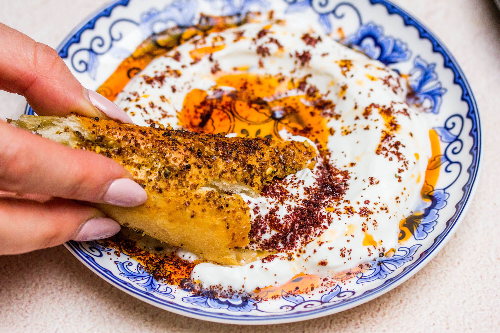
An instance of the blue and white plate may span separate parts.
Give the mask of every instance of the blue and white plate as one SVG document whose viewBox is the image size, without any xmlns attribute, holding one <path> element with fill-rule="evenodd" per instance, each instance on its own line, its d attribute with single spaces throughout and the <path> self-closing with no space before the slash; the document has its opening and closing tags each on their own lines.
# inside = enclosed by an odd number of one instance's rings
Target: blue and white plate
<svg viewBox="0 0 500 333">
<path fill-rule="evenodd" d="M 215 15 L 229 15 L 251 11 L 267 11 L 273 9 L 278 15 L 282 13 L 299 24 L 319 26 L 334 38 L 339 38 L 340 30 L 346 35 L 343 41 L 372 57 L 410 76 L 410 83 L 415 92 L 415 99 L 428 107 L 432 126 L 440 138 L 441 154 L 432 161 L 432 168 L 441 168 L 437 185 L 431 193 L 432 201 L 426 204 L 424 218 L 409 226 L 412 236 L 391 258 L 381 257 L 369 271 L 359 275 L 344 284 L 339 284 L 326 294 L 286 296 L 277 301 L 256 302 L 250 299 L 217 299 L 209 295 L 195 296 L 186 291 L 156 281 L 135 261 L 123 254 L 116 256 L 113 251 L 93 242 L 83 243 L 71 242 L 65 245 L 71 252 L 99 276 L 124 291 L 151 304 L 175 313 L 209 321 L 240 324 L 266 324 L 298 321 L 324 316 L 348 309 L 373 299 L 394 288 L 409 278 L 424 266 L 444 246 L 461 222 L 474 194 L 481 161 L 481 134 L 478 110 L 471 90 L 461 70 L 453 57 L 437 38 L 407 13 L 385 0 L 198 0 L 118 0 L 107 5 L 78 26 L 58 48 L 59 54 L 84 86 L 95 90 L 111 75 L 121 61 L 131 54 L 140 42 L 152 34 L 176 25 L 191 25 L 197 22 L 200 12 Z M 27 113 L 33 112 L 28 106 Z"/>
</svg>

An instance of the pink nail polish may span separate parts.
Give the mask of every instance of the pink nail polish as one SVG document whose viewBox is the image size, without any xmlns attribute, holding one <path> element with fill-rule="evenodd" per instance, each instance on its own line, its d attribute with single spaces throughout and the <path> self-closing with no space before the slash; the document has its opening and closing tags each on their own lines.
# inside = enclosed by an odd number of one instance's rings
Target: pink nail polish
<svg viewBox="0 0 500 333">
<path fill-rule="evenodd" d="M 78 241 L 86 241 L 97 240 L 107 238 L 119 232 L 121 228 L 119 224 L 115 221 L 111 219 L 102 217 L 97 217 L 99 218 L 94 218 L 87 221 L 82 225 L 73 238 L 73 240 Z"/>
<path fill-rule="evenodd" d="M 133 123 L 132 119 L 120 108 L 117 105 L 110 101 L 105 97 L 94 91 L 87 89 L 88 99 L 92 105 L 93 105 L 101 111 L 108 116 L 113 119 L 118 120 L 124 123 Z"/>
<path fill-rule="evenodd" d="M 147 194 L 145 190 L 138 184 L 132 180 L 127 178 L 121 178 L 123 179 L 118 179 L 112 182 L 104 196 L 103 201 L 109 204 L 118 206 L 127 207 L 132 207 L 137 206 L 146 202 L 147 198 Z"/>
</svg>

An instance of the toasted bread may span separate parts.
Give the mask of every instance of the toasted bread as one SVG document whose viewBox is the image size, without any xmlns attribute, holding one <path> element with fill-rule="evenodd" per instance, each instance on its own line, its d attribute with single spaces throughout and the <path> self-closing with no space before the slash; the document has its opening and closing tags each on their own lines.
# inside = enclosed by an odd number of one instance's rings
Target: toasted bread
<svg viewBox="0 0 500 333">
<path fill-rule="evenodd" d="M 259 258 L 263 253 L 243 249 L 249 244 L 248 236 L 251 226 L 249 207 L 238 193 L 257 196 L 264 186 L 271 183 L 275 177 L 282 178 L 312 165 L 310 160 L 316 156 L 316 150 L 306 142 L 272 140 L 267 138 L 228 138 L 222 135 L 212 135 L 152 127 L 144 127 L 96 118 L 88 118 L 73 115 L 65 118 L 57 117 L 21 116 L 19 120 L 9 122 L 16 126 L 77 149 L 86 149 L 109 157 L 121 164 L 133 175 L 134 180 L 143 186 L 148 194 L 148 201 L 141 206 L 129 208 L 98 204 L 98 208 L 121 224 L 143 232 L 169 244 L 184 248 L 207 260 L 223 264 L 238 265 Z"/>
</svg>

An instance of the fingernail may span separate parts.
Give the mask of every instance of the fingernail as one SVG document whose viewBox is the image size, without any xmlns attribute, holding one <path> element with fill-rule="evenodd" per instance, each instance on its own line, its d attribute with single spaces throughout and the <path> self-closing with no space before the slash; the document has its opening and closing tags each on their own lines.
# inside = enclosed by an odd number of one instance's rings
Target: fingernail
<svg viewBox="0 0 500 333">
<path fill-rule="evenodd" d="M 127 178 L 121 178 L 123 179 L 118 179 L 112 182 L 104 196 L 103 201 L 109 204 L 118 206 L 127 207 L 132 207 L 137 206 L 144 203 L 147 199 L 147 195 L 145 190 L 138 184 L 132 180 Z"/>
<path fill-rule="evenodd" d="M 85 88 L 87 98 L 90 103 L 109 117 L 113 119 L 118 120 L 124 123 L 133 123 L 132 119 L 125 113 L 125 111 L 120 108 L 115 104 L 109 100 L 105 97 L 94 91 Z"/>
<path fill-rule="evenodd" d="M 107 238 L 114 235 L 120 231 L 121 227 L 117 222 L 109 218 L 100 217 L 96 218 L 93 218 L 87 221 L 82 225 L 73 238 L 74 241 L 86 241 L 97 240 Z"/>
</svg>

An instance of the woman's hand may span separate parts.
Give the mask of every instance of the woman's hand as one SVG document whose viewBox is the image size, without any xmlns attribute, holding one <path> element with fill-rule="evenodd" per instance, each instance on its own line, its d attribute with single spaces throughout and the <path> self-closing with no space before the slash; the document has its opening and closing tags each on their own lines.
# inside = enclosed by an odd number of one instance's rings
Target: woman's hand
<svg viewBox="0 0 500 333">
<path fill-rule="evenodd" d="M 71 149 L 12 126 L 0 120 L 0 254 L 15 254 L 58 245 L 71 239 L 81 241 L 106 238 L 120 231 L 119 225 L 96 209 L 74 201 L 105 203 L 127 207 L 139 205 L 146 201 L 147 195 L 140 185 L 134 182 L 127 170 L 112 160 L 91 152 Z M 37 114 L 65 116 L 71 112 L 92 117 L 109 117 L 124 122 L 131 122 L 130 118 L 119 108 L 101 95 L 83 88 L 66 66 L 55 50 L 43 44 L 38 43 L 23 34 L 0 23 L 0 89 L 25 96 L 28 102 Z"/>
</svg>

